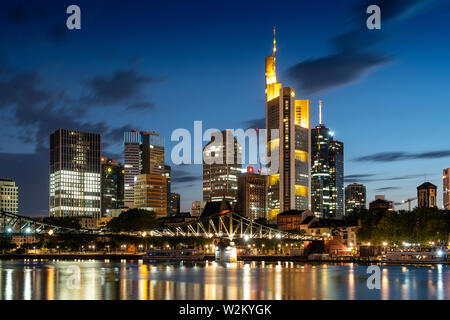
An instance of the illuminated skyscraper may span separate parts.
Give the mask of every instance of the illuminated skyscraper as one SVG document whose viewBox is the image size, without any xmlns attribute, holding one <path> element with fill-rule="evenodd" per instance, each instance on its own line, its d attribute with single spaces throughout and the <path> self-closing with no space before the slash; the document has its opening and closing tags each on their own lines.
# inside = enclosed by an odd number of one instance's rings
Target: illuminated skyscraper
<svg viewBox="0 0 450 320">
<path fill-rule="evenodd" d="M 268 219 L 274 222 L 278 213 L 292 209 L 305 210 L 310 208 L 310 119 L 309 112 L 310 100 L 295 100 L 295 89 L 288 87 L 282 87 L 281 83 L 277 82 L 276 67 L 276 51 L 275 28 L 274 30 L 273 54 L 265 59 L 266 91 L 266 128 L 268 132 L 268 142 L 267 149 L 269 154 L 278 148 L 279 154 L 279 171 L 270 175 L 268 179 L 268 204 L 269 210 Z M 279 136 L 271 136 L 271 129 L 279 129 Z"/>
<path fill-rule="evenodd" d="M 7 212 L 18 214 L 18 188 L 13 180 L 7 179 L 0 179 L 0 209 Z"/>
<path fill-rule="evenodd" d="M 124 205 L 131 208 L 134 206 L 134 185 L 137 175 L 142 174 L 151 174 L 164 175 L 165 170 L 164 163 L 164 139 L 154 132 L 142 132 L 135 130 L 124 133 L 124 156 L 125 160 L 124 193 Z"/>
<path fill-rule="evenodd" d="M 140 174 L 136 176 L 136 180 L 134 184 L 134 208 L 139 208 L 154 212 L 157 217 L 163 217 L 167 216 L 167 184 L 165 176 L 162 174 Z"/>
<path fill-rule="evenodd" d="M 63 129 L 57 129 L 50 137 L 50 216 L 61 217 L 71 216 L 76 217 L 90 217 L 99 218 L 101 213 L 101 139 L 100 134 L 81 132 Z"/>
<path fill-rule="evenodd" d="M 316 216 L 325 218 L 330 217 L 344 217 L 344 186 L 343 143 L 333 139 L 334 133 L 322 123 L 312 129 L 311 130 L 311 202 L 312 210 Z"/>
<path fill-rule="evenodd" d="M 443 201 L 444 209 L 449 210 L 450 210 L 450 168 L 447 168 L 443 170 Z"/>
<path fill-rule="evenodd" d="M 238 181 L 238 177 L 242 164 L 242 148 L 234 136 L 231 131 L 226 130 L 216 133 L 222 137 L 222 141 L 216 141 L 213 134 L 212 139 L 203 149 L 203 201 L 221 201 L 224 199 L 233 204 L 237 203 Z"/>
</svg>

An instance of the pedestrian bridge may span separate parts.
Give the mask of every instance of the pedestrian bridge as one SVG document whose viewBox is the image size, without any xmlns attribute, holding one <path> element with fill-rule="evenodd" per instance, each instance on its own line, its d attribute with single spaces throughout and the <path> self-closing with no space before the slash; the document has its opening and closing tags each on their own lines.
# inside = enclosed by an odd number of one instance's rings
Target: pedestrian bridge
<svg viewBox="0 0 450 320">
<path fill-rule="evenodd" d="M 138 232 L 111 232 L 104 228 L 92 229 L 63 227 L 42 222 L 32 218 L 4 211 L 0 211 L 0 234 L 7 235 L 32 235 L 47 234 L 51 235 L 56 234 L 87 234 L 103 236 L 123 235 L 143 237 L 159 237 L 166 236 L 189 237 L 196 237 L 234 239 L 286 239 L 303 241 L 322 240 L 321 236 L 304 235 L 296 233 L 283 231 L 254 222 L 233 212 L 221 213 L 187 223 L 176 224 Z"/>
</svg>

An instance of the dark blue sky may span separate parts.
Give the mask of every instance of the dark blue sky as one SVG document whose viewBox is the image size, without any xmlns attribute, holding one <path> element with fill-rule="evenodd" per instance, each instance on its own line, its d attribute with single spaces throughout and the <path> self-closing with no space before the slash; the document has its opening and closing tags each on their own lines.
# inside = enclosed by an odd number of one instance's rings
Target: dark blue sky
<svg viewBox="0 0 450 320">
<path fill-rule="evenodd" d="M 280 80 L 284 85 L 296 87 L 297 97 L 312 99 L 312 124 L 317 125 L 317 99 L 324 100 L 324 121 L 345 144 L 345 182 L 362 182 L 367 186 L 369 201 L 377 194 L 386 194 L 388 199 L 399 201 L 416 195 L 416 187 L 426 179 L 438 186 L 438 204 L 442 206 L 442 168 L 450 166 L 449 128 L 450 64 L 448 60 L 450 52 L 450 4 L 445 2 L 412 0 L 368 1 L 278 1 L 276 5 L 271 1 L 74 1 L 16 1 L 2 4 L 0 14 L 0 126 L 0 176 L 15 179 L 20 186 L 20 213 L 24 215 L 48 215 L 48 136 L 58 127 L 102 133 L 104 154 L 121 158 L 123 131 L 133 128 L 156 131 L 166 139 L 166 159 L 170 163 L 170 151 L 175 144 L 169 140 L 173 130 L 179 128 L 193 129 L 193 120 L 203 120 L 203 128 L 237 128 L 260 127 L 265 113 L 264 98 L 264 56 L 271 54 L 272 28 L 276 24 L 278 51 L 277 66 Z M 173 168 L 173 191 L 181 193 L 182 210 L 188 211 L 192 201 L 201 199 L 201 165 Z M 366 17 L 365 10 L 368 4 L 380 4 L 383 29 L 370 31 L 365 28 Z M 79 4 L 82 16 L 81 30 L 66 30 L 66 7 L 71 4 Z"/>
</svg>

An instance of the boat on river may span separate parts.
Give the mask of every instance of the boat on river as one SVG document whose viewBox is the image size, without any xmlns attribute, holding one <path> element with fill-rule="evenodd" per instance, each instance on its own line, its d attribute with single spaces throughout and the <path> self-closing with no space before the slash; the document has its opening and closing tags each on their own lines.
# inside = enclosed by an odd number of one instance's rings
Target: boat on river
<svg viewBox="0 0 450 320">
<path fill-rule="evenodd" d="M 415 247 L 402 248 L 387 252 L 385 256 L 381 261 L 388 263 L 428 263 L 426 264 L 435 263 L 445 263 L 449 262 L 448 260 L 449 254 L 446 248 L 442 246 L 413 246 Z"/>
</svg>

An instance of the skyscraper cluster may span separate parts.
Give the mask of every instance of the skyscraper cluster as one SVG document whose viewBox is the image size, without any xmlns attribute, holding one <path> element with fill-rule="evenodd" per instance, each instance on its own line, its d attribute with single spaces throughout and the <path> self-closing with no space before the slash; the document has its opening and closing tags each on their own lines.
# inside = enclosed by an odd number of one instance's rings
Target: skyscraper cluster
<svg viewBox="0 0 450 320">
<path fill-rule="evenodd" d="M 193 202 L 192 214 L 199 217 L 207 202 L 228 201 L 235 211 L 253 220 L 265 219 L 273 223 L 281 212 L 310 210 L 317 218 L 342 218 L 347 214 L 366 208 L 366 188 L 360 184 L 349 184 L 344 188 L 344 143 L 336 139 L 333 131 L 322 122 L 322 101 L 319 101 L 319 124 L 311 128 L 311 100 L 298 99 L 294 88 L 282 85 L 277 76 L 276 67 L 276 40 L 274 34 L 272 55 L 265 57 L 265 126 L 267 130 L 267 156 L 277 155 L 278 170 L 269 173 L 264 167 L 257 170 L 253 167 L 242 168 L 242 147 L 229 129 L 213 133 L 211 140 L 203 148 L 203 172 L 202 201 Z M 126 208 L 140 208 L 152 211 L 160 217 L 177 215 L 180 211 L 180 195 L 171 191 L 172 167 L 165 164 L 164 138 L 155 132 L 134 130 L 124 133 L 124 163 L 102 156 L 100 134 L 58 129 L 50 137 L 50 215 L 55 217 L 78 216 L 101 217 Z M 436 202 L 436 189 L 420 187 L 418 196 L 420 205 L 433 206 Z M 443 198 L 445 208 L 450 209 L 450 168 L 444 170 Z M 17 211 L 17 196 L 9 193 L 7 199 L 2 195 L 2 205 Z M 220 136 L 222 143 L 214 139 Z"/>
<path fill-rule="evenodd" d="M 50 215 L 56 217 L 88 217 L 97 218 L 109 216 L 115 211 L 121 211 L 125 208 L 140 208 L 155 212 L 160 217 L 179 212 L 179 194 L 170 193 L 170 169 L 168 176 L 164 160 L 164 139 L 155 132 L 133 130 L 124 134 L 124 165 L 116 160 L 101 156 L 101 134 L 82 132 L 65 129 L 58 129 L 50 137 Z"/>
</svg>

